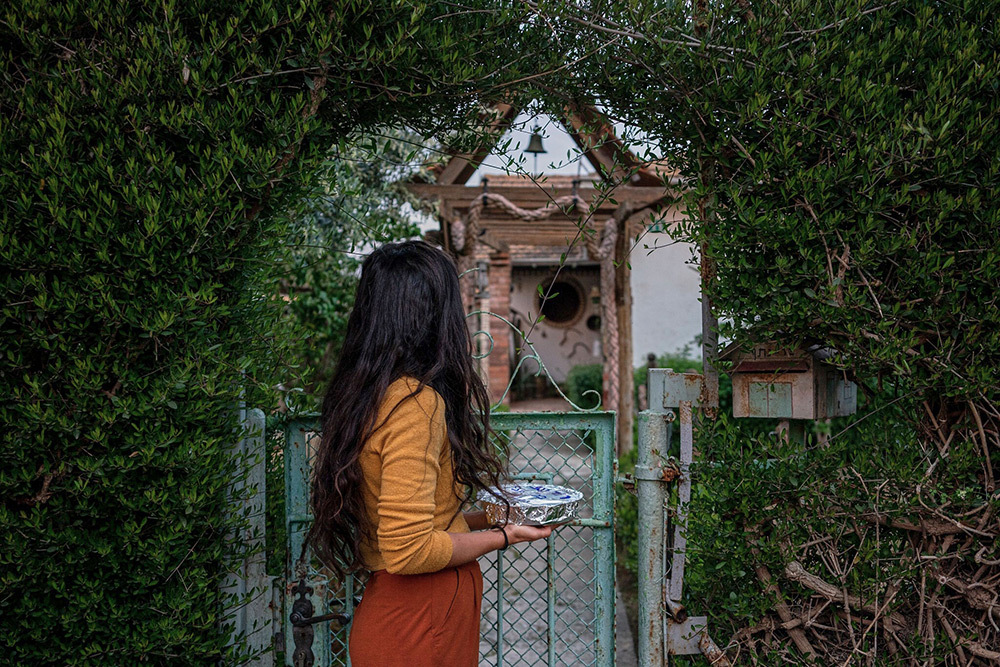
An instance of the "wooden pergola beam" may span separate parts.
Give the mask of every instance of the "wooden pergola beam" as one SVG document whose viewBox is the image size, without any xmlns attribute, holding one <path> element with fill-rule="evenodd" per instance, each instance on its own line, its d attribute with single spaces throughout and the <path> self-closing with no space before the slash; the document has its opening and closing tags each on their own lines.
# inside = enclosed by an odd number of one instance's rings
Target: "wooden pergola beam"
<svg viewBox="0 0 1000 667">
<path fill-rule="evenodd" d="M 627 149 L 615 133 L 613 127 L 594 106 L 586 105 L 570 105 L 563 110 L 560 121 L 602 180 L 629 184 L 635 186 L 655 187 L 664 185 L 664 176 Z M 482 144 L 473 153 L 455 153 L 436 175 L 436 184 L 441 186 L 465 184 L 494 149 L 521 109 L 510 104 L 501 102 L 494 105 L 492 118 L 488 119 Z"/>
<path fill-rule="evenodd" d="M 563 119 L 564 126 L 588 160 L 603 179 L 618 182 L 627 182 L 634 186 L 661 187 L 665 184 L 663 177 L 645 168 L 644 163 L 628 150 L 614 132 L 613 128 L 593 107 L 576 105 L 565 108 Z"/>
<path fill-rule="evenodd" d="M 487 138 L 474 153 L 457 154 L 450 159 L 438 176 L 436 182 L 438 186 L 455 185 L 464 185 L 480 165 L 492 151 L 519 112 L 518 108 L 506 103 L 499 103 L 494 106 L 496 114 L 489 123 L 488 128 L 484 133 Z"/>
<path fill-rule="evenodd" d="M 581 208 L 585 209 L 591 202 L 597 202 L 597 211 L 611 213 L 624 201 L 641 205 L 648 205 L 664 197 L 663 187 L 618 186 L 606 195 L 600 189 L 587 185 L 581 185 L 576 192 L 582 201 Z M 411 183 L 406 185 L 411 192 L 424 199 L 446 202 L 452 209 L 467 209 L 476 198 L 482 195 L 482 189 L 463 185 L 444 185 L 421 183 Z M 539 208 L 554 199 L 572 194 L 572 188 L 561 186 L 546 189 L 543 183 L 539 185 L 511 186 L 489 186 L 489 192 L 499 194 L 525 208 Z"/>
</svg>

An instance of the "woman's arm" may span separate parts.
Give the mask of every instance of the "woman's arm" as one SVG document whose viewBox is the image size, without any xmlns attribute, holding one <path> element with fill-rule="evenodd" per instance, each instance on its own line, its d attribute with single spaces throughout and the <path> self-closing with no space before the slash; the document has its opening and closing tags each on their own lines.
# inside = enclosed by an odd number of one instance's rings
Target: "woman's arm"
<svg viewBox="0 0 1000 667">
<path fill-rule="evenodd" d="M 446 438 L 445 409 L 444 400 L 428 385 L 416 396 L 399 399 L 393 393 L 392 398 L 399 401 L 375 435 L 374 449 L 381 461 L 381 483 L 377 505 L 378 521 L 376 531 L 377 546 L 387 571 L 393 574 L 417 574 L 436 571 L 446 567 L 451 555 L 452 543 L 447 532 L 434 528 L 435 497 L 442 449 Z"/>
<path fill-rule="evenodd" d="M 502 528 L 466 533 L 448 533 L 452 541 L 452 555 L 446 567 L 450 567 L 465 564 L 491 551 L 503 548 L 505 544 L 504 535 L 500 532 L 506 533 L 507 543 L 512 544 L 531 541 L 548 537 L 553 532 L 554 526 L 538 527 L 509 524 Z"/>
<path fill-rule="evenodd" d="M 463 514 L 465 520 L 470 530 L 475 531 L 484 530 L 491 527 L 486 516 L 486 511 L 465 511 Z"/>
</svg>

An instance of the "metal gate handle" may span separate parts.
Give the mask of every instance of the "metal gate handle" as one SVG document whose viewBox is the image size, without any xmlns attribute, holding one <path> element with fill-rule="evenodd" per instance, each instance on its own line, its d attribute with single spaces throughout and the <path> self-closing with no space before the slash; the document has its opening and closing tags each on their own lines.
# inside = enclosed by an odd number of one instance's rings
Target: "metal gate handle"
<svg viewBox="0 0 1000 667">
<path fill-rule="evenodd" d="M 350 623 L 351 619 L 350 615 L 339 612 L 335 612 L 315 617 L 305 617 L 293 609 L 289 619 L 294 627 L 303 627 L 315 624 L 334 620 L 338 622 L 341 626 L 345 626 Z"/>
<path fill-rule="evenodd" d="M 291 591 L 298 596 L 293 603 L 289 619 L 293 627 L 292 631 L 294 646 L 292 661 L 294 667 L 313 667 L 315 656 L 312 650 L 312 644 L 314 637 L 313 625 L 321 622 L 336 621 L 342 626 L 346 626 L 351 620 L 350 615 L 339 612 L 335 612 L 313 617 L 314 605 L 308 596 L 313 592 L 312 588 L 306 585 L 306 579 L 302 577 Z"/>
<path fill-rule="evenodd" d="M 291 592 L 297 596 L 293 603 L 290 617 L 293 627 L 292 634 L 294 645 L 292 660 L 294 667 L 313 667 L 315 656 L 312 650 L 312 645 L 314 634 L 311 624 L 301 622 L 312 617 L 314 607 L 308 596 L 314 590 L 307 586 L 304 578 L 301 578 Z"/>
</svg>

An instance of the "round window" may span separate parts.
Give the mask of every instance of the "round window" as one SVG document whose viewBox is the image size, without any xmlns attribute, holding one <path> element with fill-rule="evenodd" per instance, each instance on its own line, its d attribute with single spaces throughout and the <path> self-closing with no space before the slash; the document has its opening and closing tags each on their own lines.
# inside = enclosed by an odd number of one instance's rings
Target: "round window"
<svg viewBox="0 0 1000 667">
<path fill-rule="evenodd" d="M 544 316 L 544 320 L 553 325 L 570 326 L 581 316 L 584 309 L 584 299 L 581 289 L 575 282 L 560 279 L 553 283 L 541 283 L 541 291 L 537 296 L 537 302 L 540 313 Z M 547 298 L 542 298 L 547 294 Z"/>
</svg>

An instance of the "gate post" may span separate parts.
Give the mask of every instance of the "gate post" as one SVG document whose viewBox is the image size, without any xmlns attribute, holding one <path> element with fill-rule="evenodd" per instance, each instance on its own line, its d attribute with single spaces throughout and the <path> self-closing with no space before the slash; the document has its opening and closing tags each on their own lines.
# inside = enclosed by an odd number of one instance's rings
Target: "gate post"
<svg viewBox="0 0 1000 667">
<path fill-rule="evenodd" d="M 639 414 L 637 463 L 635 469 L 639 524 L 638 533 L 638 662 L 644 667 L 657 667 L 664 664 L 663 610 L 664 590 L 664 542 L 666 523 L 665 511 L 666 493 L 663 464 L 669 451 L 670 435 L 668 416 L 661 411 L 644 410 Z"/>
<path fill-rule="evenodd" d="M 272 610 L 273 580 L 266 574 L 265 533 L 266 466 L 265 415 L 260 409 L 242 410 L 241 428 L 246 435 L 232 447 L 232 455 L 236 463 L 229 496 L 244 496 L 239 506 L 231 506 L 230 511 L 245 518 L 243 529 L 229 537 L 245 552 L 227 575 L 222 586 L 223 593 L 233 597 L 234 606 L 226 609 L 222 623 L 225 632 L 229 632 L 229 644 L 233 645 L 242 641 L 254 657 L 248 664 L 254 667 L 273 667 L 272 638 Z"/>
<path fill-rule="evenodd" d="M 652 667 L 667 666 L 671 655 L 705 654 L 718 667 L 729 666 L 729 660 L 711 639 L 707 631 L 707 617 L 690 617 L 682 601 L 683 584 L 687 547 L 687 522 L 692 489 L 691 468 L 693 461 L 693 412 L 695 408 L 716 409 L 718 397 L 702 375 L 694 373 L 675 373 L 668 369 L 649 369 L 649 410 L 645 420 L 645 428 L 640 434 L 639 463 L 636 467 L 637 486 L 642 479 L 649 488 L 645 515 L 642 495 L 640 495 L 639 527 L 640 561 L 639 579 L 640 593 L 640 622 L 647 623 L 642 641 L 648 641 L 648 662 L 644 662 L 640 654 L 640 665 Z M 669 444 L 669 424 L 676 419 L 671 407 L 678 409 L 680 426 L 680 444 L 678 460 L 666 461 Z M 670 546 L 670 565 L 669 578 L 664 573 L 668 517 L 673 519 L 673 534 Z M 677 481 L 677 497 L 668 499 L 666 483 Z M 657 632 L 651 631 L 654 623 L 658 625 Z M 648 599 L 643 607 L 643 595 Z"/>
</svg>

